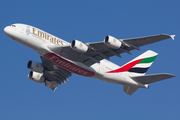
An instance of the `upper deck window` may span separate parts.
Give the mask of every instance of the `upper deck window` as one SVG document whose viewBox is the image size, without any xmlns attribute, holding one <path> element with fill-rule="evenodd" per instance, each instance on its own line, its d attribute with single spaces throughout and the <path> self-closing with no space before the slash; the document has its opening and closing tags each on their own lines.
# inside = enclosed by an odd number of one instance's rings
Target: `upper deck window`
<svg viewBox="0 0 180 120">
<path fill-rule="evenodd" d="M 11 25 L 13 27 L 17 27 L 15 25 Z"/>
</svg>

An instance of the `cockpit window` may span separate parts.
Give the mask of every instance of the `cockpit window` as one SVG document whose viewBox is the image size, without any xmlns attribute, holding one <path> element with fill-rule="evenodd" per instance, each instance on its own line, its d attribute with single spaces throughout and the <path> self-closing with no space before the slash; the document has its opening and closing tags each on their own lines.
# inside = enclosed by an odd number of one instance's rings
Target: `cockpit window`
<svg viewBox="0 0 180 120">
<path fill-rule="evenodd" d="M 17 27 L 15 25 L 11 25 L 13 27 Z"/>
</svg>

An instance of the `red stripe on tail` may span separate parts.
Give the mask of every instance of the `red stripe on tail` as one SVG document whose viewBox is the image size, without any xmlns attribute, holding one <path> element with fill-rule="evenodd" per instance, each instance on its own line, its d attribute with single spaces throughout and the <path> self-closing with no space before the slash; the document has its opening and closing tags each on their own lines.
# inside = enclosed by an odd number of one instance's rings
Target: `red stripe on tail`
<svg viewBox="0 0 180 120">
<path fill-rule="evenodd" d="M 112 73 L 125 72 L 132 68 L 133 67 L 141 61 L 144 59 L 138 59 L 140 60 L 136 60 L 125 65 L 118 69 L 111 71 L 105 73 Z"/>
</svg>

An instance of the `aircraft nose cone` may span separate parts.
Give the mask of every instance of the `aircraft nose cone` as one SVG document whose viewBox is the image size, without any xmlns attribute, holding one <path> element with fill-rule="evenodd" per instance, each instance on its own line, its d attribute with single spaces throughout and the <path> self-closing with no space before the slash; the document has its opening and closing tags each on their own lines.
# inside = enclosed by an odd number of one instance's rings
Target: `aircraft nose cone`
<svg viewBox="0 0 180 120">
<path fill-rule="evenodd" d="M 7 36 L 8 34 L 9 36 L 10 30 L 9 26 L 8 26 L 4 28 L 4 32 Z"/>
</svg>

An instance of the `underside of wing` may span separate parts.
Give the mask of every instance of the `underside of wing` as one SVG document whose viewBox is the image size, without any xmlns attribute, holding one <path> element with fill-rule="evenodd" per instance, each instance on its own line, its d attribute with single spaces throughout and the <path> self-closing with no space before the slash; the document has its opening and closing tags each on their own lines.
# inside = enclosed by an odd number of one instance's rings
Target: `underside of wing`
<svg viewBox="0 0 180 120">
<path fill-rule="evenodd" d="M 144 37 L 135 38 L 127 39 L 122 40 L 126 43 L 127 41 L 127 44 L 130 43 L 128 44 L 132 44 L 136 46 L 143 46 L 149 44 L 150 44 L 161 41 L 166 39 L 171 38 L 174 40 L 174 36 L 176 35 L 172 35 L 160 34 L 161 35 L 156 35 Z"/>
<path fill-rule="evenodd" d="M 172 38 L 174 39 L 174 35 L 171 35 L 162 34 L 158 35 L 143 37 L 127 39 L 118 39 L 111 36 L 106 36 L 104 40 L 104 42 L 89 43 L 85 43 L 75 40 L 73 40 L 71 44 L 67 46 L 63 47 L 57 46 L 59 47 L 49 46 L 49 47 L 52 51 L 68 59 L 79 62 L 83 63 L 88 66 L 89 66 L 103 59 L 109 59 L 109 57 L 113 56 L 117 56 L 121 58 L 121 54 L 125 52 L 129 54 L 131 54 L 131 52 L 130 51 L 135 49 L 140 50 L 139 47 L 149 44 L 157 42 L 165 39 Z"/>
<path fill-rule="evenodd" d="M 71 76 L 72 73 L 56 65 L 45 58 L 43 57 L 41 57 L 42 63 L 44 67 L 43 75 L 45 78 L 45 85 L 50 88 L 54 91 L 59 84 L 62 85 L 62 83 L 66 84 L 65 80 L 66 81 L 68 82 L 70 80 L 66 79 L 70 76 Z"/>
</svg>

